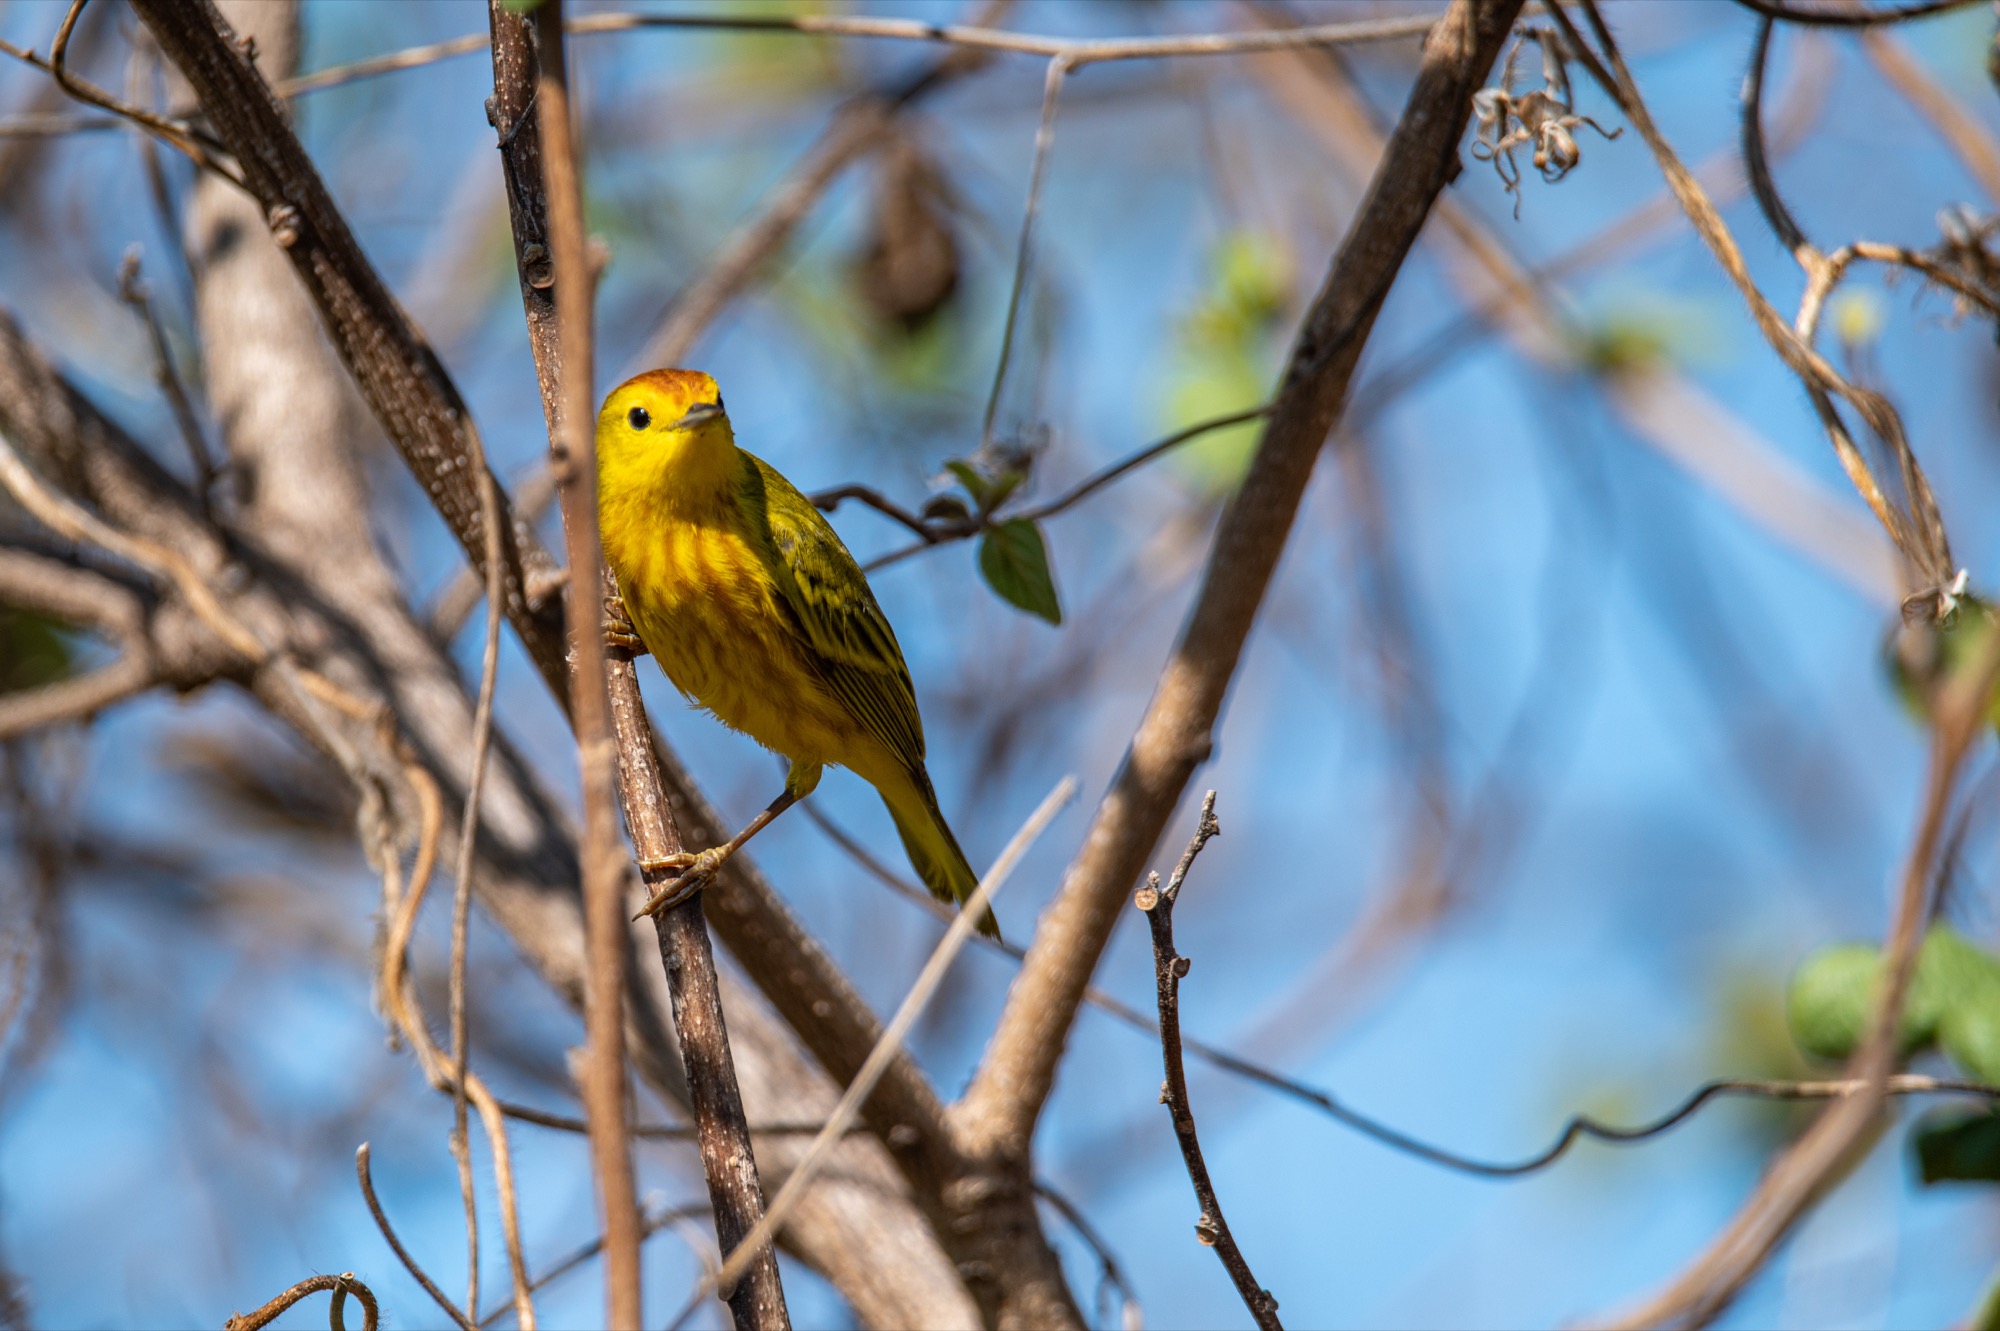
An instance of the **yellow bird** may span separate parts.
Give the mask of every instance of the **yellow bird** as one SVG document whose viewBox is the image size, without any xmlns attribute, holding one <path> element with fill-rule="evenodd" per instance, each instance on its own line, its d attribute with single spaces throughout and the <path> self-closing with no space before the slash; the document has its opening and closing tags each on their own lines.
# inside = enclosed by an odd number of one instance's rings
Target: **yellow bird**
<svg viewBox="0 0 2000 1331">
<path fill-rule="evenodd" d="M 918 874 L 937 899 L 964 903 L 978 882 L 941 812 L 924 764 L 925 742 L 910 676 L 895 636 L 856 561 L 812 502 L 767 463 L 737 447 L 715 380 L 699 372 L 663 368 L 630 379 L 608 395 L 597 420 L 596 446 L 602 543 L 623 599 L 607 607 L 607 631 L 614 645 L 651 654 L 684 697 L 791 762 L 783 793 L 727 845 L 644 868 L 681 868 L 682 876 L 649 910 L 697 890 L 741 845 L 818 784 L 825 765 L 845 766 L 877 788 Z M 998 936 L 989 913 L 980 931 Z"/>
</svg>

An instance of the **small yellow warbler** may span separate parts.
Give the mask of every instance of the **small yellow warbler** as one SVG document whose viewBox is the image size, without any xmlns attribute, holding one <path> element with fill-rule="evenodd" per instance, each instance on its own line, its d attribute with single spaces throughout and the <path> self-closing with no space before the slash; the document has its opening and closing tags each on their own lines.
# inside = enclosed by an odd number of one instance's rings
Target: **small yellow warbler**
<svg viewBox="0 0 2000 1331">
<path fill-rule="evenodd" d="M 741 844 L 816 786 L 826 764 L 845 766 L 873 785 L 884 800 L 919 876 L 939 900 L 965 902 L 978 882 L 941 813 L 924 765 L 925 744 L 912 684 L 895 636 L 855 560 L 815 506 L 770 465 L 737 447 L 714 380 L 701 373 L 667 368 L 638 375 L 609 394 L 595 431 L 603 550 L 622 592 L 622 605 L 611 605 L 607 629 L 614 644 L 652 655 L 679 692 L 723 722 L 791 761 L 780 796 L 727 845 L 646 868 L 682 868 L 682 875 L 649 909 L 696 891 Z M 998 936 L 990 914 L 979 927 Z"/>
</svg>

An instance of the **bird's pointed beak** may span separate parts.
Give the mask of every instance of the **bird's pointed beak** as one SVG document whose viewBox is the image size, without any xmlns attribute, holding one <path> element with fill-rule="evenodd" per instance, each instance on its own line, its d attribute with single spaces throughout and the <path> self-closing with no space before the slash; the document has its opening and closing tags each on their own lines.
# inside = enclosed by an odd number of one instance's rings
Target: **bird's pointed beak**
<svg viewBox="0 0 2000 1331">
<path fill-rule="evenodd" d="M 691 407 L 672 427 L 677 430 L 692 429 L 722 417 L 724 413 L 720 405 L 713 403 L 698 403 Z"/>
</svg>

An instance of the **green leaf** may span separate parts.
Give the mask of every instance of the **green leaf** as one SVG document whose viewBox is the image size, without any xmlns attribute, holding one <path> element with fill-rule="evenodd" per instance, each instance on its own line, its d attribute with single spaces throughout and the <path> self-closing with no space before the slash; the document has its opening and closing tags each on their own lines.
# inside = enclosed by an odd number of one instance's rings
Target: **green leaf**
<svg viewBox="0 0 2000 1331">
<path fill-rule="evenodd" d="M 1920 960 L 1920 975 L 1928 968 L 1934 975 L 1943 1010 L 1937 1038 L 1944 1051 L 1965 1073 L 1991 1085 L 2000 1086 L 2000 960 L 1948 927 L 1939 925 L 1926 940 L 1925 951 Z"/>
<path fill-rule="evenodd" d="M 2000 1114 L 1987 1110 L 1952 1109 L 1928 1115 L 1912 1129 L 1911 1140 L 1922 1180 L 1926 1185 L 1949 1181 L 2000 1182 Z"/>
<path fill-rule="evenodd" d="M 1827 948 L 1809 959 L 1795 974 L 1787 1000 L 1789 1025 L 1801 1050 L 1828 1060 L 1846 1060 L 1862 1039 L 1879 996 L 1882 981 L 1879 949 L 1872 945 L 1856 943 Z M 1967 961 L 1948 929 L 1935 929 L 1923 945 L 1899 1023 L 1899 1048 L 1905 1056 L 1932 1043 L 1953 1000 L 1964 991 Z"/>
<path fill-rule="evenodd" d="M 1795 975 L 1788 994 L 1787 1013 L 1793 1036 L 1802 1050 L 1819 1058 L 1839 1060 L 1849 1057 L 1862 1037 L 1869 996 L 1879 970 L 1879 949 L 1868 944 L 1848 944 L 1825 949 L 1808 960 Z"/>
<path fill-rule="evenodd" d="M 1253 408 L 1268 398 L 1271 377 L 1260 357 L 1238 351 L 1217 351 L 1192 360 L 1178 377 L 1168 396 L 1166 426 L 1176 432 L 1207 420 Z M 1247 472 L 1264 427 L 1258 420 L 1210 432 L 1175 448 L 1169 465 L 1204 497 L 1217 500 L 1233 493 Z"/>
<path fill-rule="evenodd" d="M 1963 999 L 1946 1011 L 1939 1028 L 1939 1044 L 1953 1061 L 1967 1074 L 1989 1085 L 2000 1086 L 2000 988 L 1992 988 L 1978 996 Z"/>
<path fill-rule="evenodd" d="M 1063 618 L 1042 535 L 1035 523 L 1017 518 L 991 528 L 982 539 L 979 551 L 979 568 L 991 587 L 1003 600 L 1056 626 Z"/>
<path fill-rule="evenodd" d="M 989 500 L 993 490 L 993 485 L 986 476 L 968 462 L 956 458 L 943 463 L 944 469 L 959 481 L 982 513 L 989 511 L 993 505 Z"/>
<path fill-rule="evenodd" d="M 519 15 L 529 14 L 539 8 L 544 0 L 502 0 L 503 8 L 512 13 Z"/>
<path fill-rule="evenodd" d="M 942 494 L 931 497 L 924 505 L 919 515 L 927 520 L 962 522 L 971 517 L 971 511 L 966 503 L 956 495 Z"/>
<path fill-rule="evenodd" d="M 1001 472 L 990 480 L 988 493 L 982 501 L 982 510 L 989 513 L 1000 507 L 1028 478 L 1028 471 L 1016 468 L 1010 468 Z"/>
</svg>

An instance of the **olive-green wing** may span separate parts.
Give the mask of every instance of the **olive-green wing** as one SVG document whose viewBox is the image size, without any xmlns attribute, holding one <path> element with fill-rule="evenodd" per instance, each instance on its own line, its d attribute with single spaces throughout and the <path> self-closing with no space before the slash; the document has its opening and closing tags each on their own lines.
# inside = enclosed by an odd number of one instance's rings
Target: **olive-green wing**
<svg viewBox="0 0 2000 1331">
<path fill-rule="evenodd" d="M 746 451 L 747 466 L 742 477 L 746 510 L 765 514 L 775 579 L 826 682 L 873 736 L 906 762 L 920 766 L 926 753 L 922 728 L 908 670 L 891 626 L 873 596 L 861 569 L 819 509 L 774 469 Z"/>
</svg>

